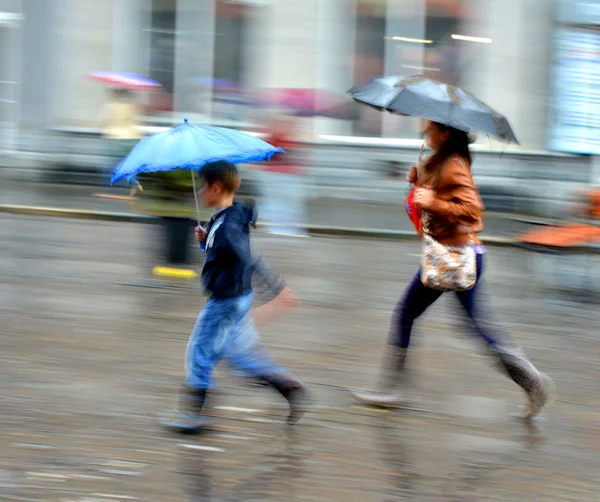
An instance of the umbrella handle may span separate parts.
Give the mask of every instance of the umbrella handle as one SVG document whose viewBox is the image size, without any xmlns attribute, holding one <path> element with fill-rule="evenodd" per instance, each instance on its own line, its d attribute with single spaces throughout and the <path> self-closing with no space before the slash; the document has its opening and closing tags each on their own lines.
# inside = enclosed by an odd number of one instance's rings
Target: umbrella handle
<svg viewBox="0 0 600 502">
<path fill-rule="evenodd" d="M 194 169 L 192 168 L 190 169 L 192 180 L 192 182 L 194 195 L 196 210 L 197 222 L 198 226 L 201 226 L 200 221 L 200 214 L 199 205 L 196 187 L 195 180 Z"/>
</svg>

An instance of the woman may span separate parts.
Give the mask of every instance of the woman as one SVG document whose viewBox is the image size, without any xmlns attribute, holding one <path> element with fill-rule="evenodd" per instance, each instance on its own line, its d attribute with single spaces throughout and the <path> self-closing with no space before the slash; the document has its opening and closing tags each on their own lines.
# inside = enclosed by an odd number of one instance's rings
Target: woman
<svg viewBox="0 0 600 502">
<path fill-rule="evenodd" d="M 435 122 L 426 122 L 424 130 L 425 141 L 434 152 L 421 168 L 411 168 L 408 178 L 416 186 L 415 203 L 421 210 L 423 227 L 432 238 L 446 246 L 475 246 L 477 272 L 475 285 L 471 289 L 455 293 L 466 314 L 475 333 L 483 340 L 513 381 L 523 388 L 529 399 L 529 407 L 526 418 L 531 420 L 552 399 L 554 391 L 551 379 L 533 366 L 510 338 L 493 325 L 484 308 L 485 303 L 480 279 L 483 269 L 485 250 L 475 235 L 483 230 L 482 214 L 484 207 L 474 185 L 470 169 L 472 160 L 469 150 L 469 138 L 467 133 Z M 427 287 L 422 283 L 420 269 L 408 286 L 403 297 L 395 308 L 388 339 L 380 388 L 375 391 L 359 391 L 352 394 L 363 403 L 379 406 L 397 406 L 403 402 L 401 389 L 404 378 L 404 369 L 414 321 L 442 295 L 443 291 Z"/>
</svg>

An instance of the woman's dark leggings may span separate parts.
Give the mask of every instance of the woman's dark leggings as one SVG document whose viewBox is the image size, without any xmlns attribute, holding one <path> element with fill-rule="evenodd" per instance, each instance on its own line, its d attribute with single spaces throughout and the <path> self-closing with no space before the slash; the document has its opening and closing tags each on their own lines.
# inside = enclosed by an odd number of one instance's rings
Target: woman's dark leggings
<svg viewBox="0 0 600 502">
<path fill-rule="evenodd" d="M 388 344 L 403 348 L 408 348 L 411 336 L 414 321 L 444 293 L 442 291 L 431 289 L 422 284 L 419 270 L 408 286 L 403 297 L 397 304 L 395 308 L 388 338 Z M 512 343 L 510 339 L 493 324 L 490 312 L 486 312 L 487 309 L 483 287 L 480 281 L 483 270 L 483 254 L 477 254 L 477 280 L 475 286 L 469 290 L 454 293 L 462 306 L 475 333 L 482 338 L 491 350 L 495 351 L 501 340 L 503 345 Z"/>
</svg>

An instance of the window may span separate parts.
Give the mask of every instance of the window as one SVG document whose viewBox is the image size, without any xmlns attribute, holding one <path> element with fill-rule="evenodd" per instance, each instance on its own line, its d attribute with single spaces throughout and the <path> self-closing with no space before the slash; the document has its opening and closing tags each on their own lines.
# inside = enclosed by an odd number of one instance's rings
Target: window
<svg viewBox="0 0 600 502">
<path fill-rule="evenodd" d="M 455 85 L 461 85 L 469 66 L 488 41 L 477 31 L 471 31 L 483 25 L 474 18 L 475 13 L 466 8 L 467 3 L 462 0 L 425 0 L 401 3 L 393 3 L 382 0 L 357 0 L 356 21 L 356 38 L 354 60 L 354 77 L 357 84 L 363 83 L 376 76 L 385 75 L 407 75 L 420 74 Z M 395 137 L 419 137 L 419 121 L 392 117 L 384 118 L 385 114 L 361 106 L 353 131 L 354 135 L 374 136 L 389 135 Z"/>
</svg>

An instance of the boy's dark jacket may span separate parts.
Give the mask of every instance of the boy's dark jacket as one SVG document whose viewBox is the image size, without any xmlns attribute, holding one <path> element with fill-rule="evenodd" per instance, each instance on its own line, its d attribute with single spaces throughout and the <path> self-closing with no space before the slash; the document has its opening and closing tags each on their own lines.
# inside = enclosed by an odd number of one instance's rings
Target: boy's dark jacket
<svg viewBox="0 0 600 502">
<path fill-rule="evenodd" d="M 206 256 L 202 273 L 202 284 L 208 295 L 215 298 L 228 298 L 241 296 L 250 293 L 252 289 L 253 260 L 251 251 L 249 234 L 251 225 L 254 226 L 256 222 L 256 217 L 253 209 L 235 202 L 233 205 L 220 211 L 214 215 L 209 222 L 206 229 L 206 238 L 200 245 Z"/>
</svg>

